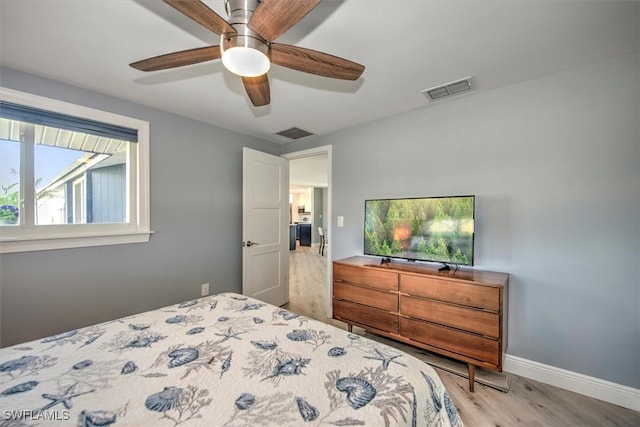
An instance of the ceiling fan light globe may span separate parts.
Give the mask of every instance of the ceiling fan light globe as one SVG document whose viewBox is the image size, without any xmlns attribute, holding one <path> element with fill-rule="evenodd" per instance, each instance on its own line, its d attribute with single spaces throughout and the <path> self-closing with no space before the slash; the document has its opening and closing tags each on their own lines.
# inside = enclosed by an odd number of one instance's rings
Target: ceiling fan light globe
<svg viewBox="0 0 640 427">
<path fill-rule="evenodd" d="M 237 46 L 225 50 L 221 58 L 224 66 L 231 72 L 243 77 L 255 77 L 260 76 L 268 72 L 271 64 L 267 55 L 260 51 L 251 47 Z"/>
</svg>

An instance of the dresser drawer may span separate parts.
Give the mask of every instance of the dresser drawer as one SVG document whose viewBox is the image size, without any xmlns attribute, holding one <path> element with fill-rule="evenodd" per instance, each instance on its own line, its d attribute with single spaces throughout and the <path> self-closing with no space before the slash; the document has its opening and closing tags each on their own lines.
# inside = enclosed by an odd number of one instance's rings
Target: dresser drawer
<svg viewBox="0 0 640 427">
<path fill-rule="evenodd" d="M 387 332 L 394 333 L 398 333 L 398 315 L 391 314 L 380 310 L 340 300 L 333 299 L 333 317 L 340 320 L 352 321 L 353 322 Z"/>
<path fill-rule="evenodd" d="M 382 269 L 356 267 L 338 264 L 334 264 L 333 269 L 333 281 L 346 282 L 353 284 L 358 284 L 383 290 L 398 291 L 398 272 L 386 271 Z"/>
<path fill-rule="evenodd" d="M 480 361 L 488 363 L 496 367 L 500 366 L 499 362 L 500 346 L 498 341 L 458 331 L 448 328 L 412 319 L 400 318 L 400 333 L 403 337 L 455 353 Z"/>
<path fill-rule="evenodd" d="M 369 306 L 383 310 L 397 313 L 398 309 L 398 297 L 397 293 L 392 293 L 369 288 L 364 288 L 362 287 L 340 282 L 334 282 L 333 287 L 333 297 L 338 299 L 345 300 Z"/>
<path fill-rule="evenodd" d="M 478 285 L 471 283 L 467 283 L 422 276 L 417 276 L 406 274 L 400 274 L 400 292 L 408 294 L 447 302 L 490 310 L 496 312 L 500 312 L 500 289 L 496 287 Z"/>
<path fill-rule="evenodd" d="M 404 316 L 436 323 L 479 334 L 496 339 L 500 338 L 500 317 L 497 313 L 479 310 L 440 302 L 434 300 L 415 298 L 409 296 L 403 295 L 400 298 L 400 311 Z"/>
</svg>

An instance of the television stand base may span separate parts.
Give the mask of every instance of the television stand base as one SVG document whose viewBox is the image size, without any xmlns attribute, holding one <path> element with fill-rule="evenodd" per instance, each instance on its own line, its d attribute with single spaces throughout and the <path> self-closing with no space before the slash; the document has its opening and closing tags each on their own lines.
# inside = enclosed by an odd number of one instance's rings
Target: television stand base
<svg viewBox="0 0 640 427">
<path fill-rule="evenodd" d="M 449 265 L 445 263 L 442 264 L 444 265 L 437 270 L 440 271 L 450 271 L 450 269 L 451 269 Z"/>
</svg>

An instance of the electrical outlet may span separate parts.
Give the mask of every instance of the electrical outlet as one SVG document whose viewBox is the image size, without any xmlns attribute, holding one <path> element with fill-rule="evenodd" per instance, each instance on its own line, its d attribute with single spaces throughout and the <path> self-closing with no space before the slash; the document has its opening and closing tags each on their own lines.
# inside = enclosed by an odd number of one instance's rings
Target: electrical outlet
<svg viewBox="0 0 640 427">
<path fill-rule="evenodd" d="M 210 290 L 209 286 L 210 287 L 209 283 L 205 283 L 201 285 L 201 296 L 205 296 L 209 295 Z"/>
</svg>

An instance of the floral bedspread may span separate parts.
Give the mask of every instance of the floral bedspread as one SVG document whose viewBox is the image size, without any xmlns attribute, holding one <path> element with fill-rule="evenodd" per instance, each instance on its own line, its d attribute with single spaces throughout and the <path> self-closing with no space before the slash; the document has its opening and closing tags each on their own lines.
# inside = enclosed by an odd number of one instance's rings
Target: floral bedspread
<svg viewBox="0 0 640 427">
<path fill-rule="evenodd" d="M 432 368 L 412 356 L 380 343 L 242 295 L 227 293 L 211 296 L 68 332 L 0 350 L 0 425 L 161 426 L 234 426 L 289 425 L 380 426 L 384 425 L 461 426 L 462 422 L 445 388 Z"/>
</svg>

